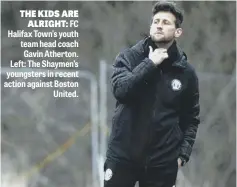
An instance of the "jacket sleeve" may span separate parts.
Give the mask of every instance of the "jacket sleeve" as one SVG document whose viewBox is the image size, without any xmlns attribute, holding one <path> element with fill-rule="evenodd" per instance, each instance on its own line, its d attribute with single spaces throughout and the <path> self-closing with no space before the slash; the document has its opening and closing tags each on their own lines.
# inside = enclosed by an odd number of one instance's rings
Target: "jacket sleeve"
<svg viewBox="0 0 237 187">
<path fill-rule="evenodd" d="M 115 98 L 121 103 L 126 103 L 131 101 L 138 97 L 139 91 L 142 87 L 146 80 L 148 80 L 151 75 L 151 73 L 155 71 L 156 67 L 154 63 L 148 58 L 144 58 L 134 69 L 131 69 L 131 61 L 130 63 L 131 58 L 129 58 L 122 53 L 120 53 L 116 58 L 114 63 L 113 66 L 112 83 L 112 91 Z"/>
<path fill-rule="evenodd" d="M 183 142 L 181 143 L 180 152 L 180 157 L 184 158 L 188 163 L 191 154 L 193 145 L 195 141 L 198 128 L 200 121 L 199 115 L 200 111 L 199 96 L 199 87 L 198 78 L 195 72 L 194 71 L 190 79 L 188 90 L 185 101 L 185 109 L 183 112 L 182 119 L 181 119 L 183 124 L 180 125 L 185 126 Z"/>
</svg>

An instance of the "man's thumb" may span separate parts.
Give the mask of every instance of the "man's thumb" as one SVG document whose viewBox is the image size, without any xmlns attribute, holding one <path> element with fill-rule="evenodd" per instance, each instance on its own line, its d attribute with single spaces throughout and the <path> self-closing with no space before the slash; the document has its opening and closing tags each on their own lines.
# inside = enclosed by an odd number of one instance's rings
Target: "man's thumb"
<svg viewBox="0 0 237 187">
<path fill-rule="evenodd" d="M 150 45 L 149 48 L 149 53 L 153 52 L 153 49 Z"/>
</svg>

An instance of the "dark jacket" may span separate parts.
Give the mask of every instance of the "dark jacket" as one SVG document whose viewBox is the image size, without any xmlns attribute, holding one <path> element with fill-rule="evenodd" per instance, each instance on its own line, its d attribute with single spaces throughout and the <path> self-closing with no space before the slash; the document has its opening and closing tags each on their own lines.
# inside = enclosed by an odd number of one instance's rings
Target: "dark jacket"
<svg viewBox="0 0 237 187">
<path fill-rule="evenodd" d="M 114 70 L 112 76 L 112 91 L 117 101 L 115 111 L 112 122 L 112 130 L 108 144 L 107 159 L 127 164 L 138 164 L 142 166 L 157 166 L 165 164 L 172 161 L 180 156 L 184 158 L 188 161 L 191 154 L 199 122 L 199 90 L 198 79 L 194 69 L 187 61 L 187 55 L 179 49 L 175 41 L 168 50 L 169 58 L 157 66 L 148 58 L 149 50 L 149 46 L 156 47 L 149 37 L 142 40 L 132 47 L 120 53 L 116 58 L 113 66 Z"/>
</svg>

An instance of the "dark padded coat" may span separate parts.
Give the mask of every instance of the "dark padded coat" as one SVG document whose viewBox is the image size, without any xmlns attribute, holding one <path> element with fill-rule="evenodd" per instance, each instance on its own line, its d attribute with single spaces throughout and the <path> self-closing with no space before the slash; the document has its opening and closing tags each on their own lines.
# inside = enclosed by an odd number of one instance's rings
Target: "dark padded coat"
<svg viewBox="0 0 237 187">
<path fill-rule="evenodd" d="M 190 157 L 195 140 L 199 122 L 199 90 L 198 79 L 195 71 L 192 66 L 188 63 L 186 54 L 182 52 L 175 41 L 168 50 L 169 58 L 157 66 L 148 58 L 149 50 L 149 46 L 156 48 L 149 36 L 131 47 L 118 54 L 113 65 L 114 70 L 112 76 L 112 91 L 117 101 L 115 111 L 112 122 L 112 130 L 108 144 L 107 159 L 126 164 L 137 164 L 140 166 L 157 166 L 166 164 L 181 156 L 188 161 Z"/>
</svg>

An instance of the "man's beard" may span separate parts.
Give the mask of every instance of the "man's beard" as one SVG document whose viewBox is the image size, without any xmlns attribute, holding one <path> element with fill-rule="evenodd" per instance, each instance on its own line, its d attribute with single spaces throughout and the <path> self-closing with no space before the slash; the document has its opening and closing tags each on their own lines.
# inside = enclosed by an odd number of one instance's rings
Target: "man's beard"
<svg viewBox="0 0 237 187">
<path fill-rule="evenodd" d="M 157 38 L 153 35 L 150 35 L 153 42 L 157 44 L 166 44 L 170 43 L 173 39 L 174 38 L 167 38 L 155 39 Z"/>
</svg>

